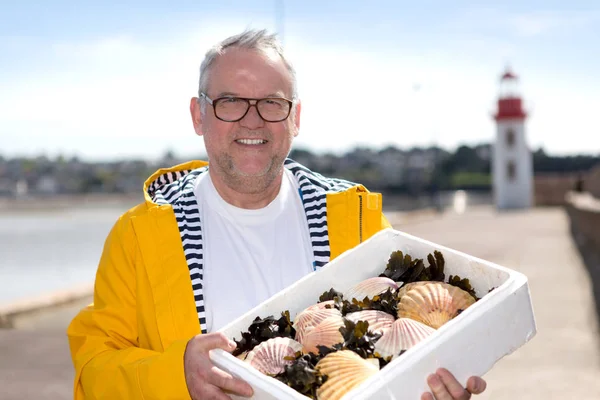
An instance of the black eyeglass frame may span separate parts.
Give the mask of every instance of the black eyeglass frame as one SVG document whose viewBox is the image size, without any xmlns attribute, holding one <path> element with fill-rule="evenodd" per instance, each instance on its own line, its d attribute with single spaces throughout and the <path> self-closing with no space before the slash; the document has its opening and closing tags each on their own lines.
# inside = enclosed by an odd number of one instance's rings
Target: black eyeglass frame
<svg viewBox="0 0 600 400">
<path fill-rule="evenodd" d="M 281 122 L 287 119 L 291 112 L 293 105 L 294 101 L 283 97 L 270 97 L 258 99 L 254 98 L 246 98 L 234 96 L 227 96 L 221 97 L 214 99 L 209 98 L 206 93 L 200 92 L 199 94 L 200 98 L 204 98 L 213 108 L 214 114 L 216 118 L 222 121 L 227 122 L 237 122 L 241 120 L 246 116 L 249 111 L 251 107 L 255 107 L 258 114 L 264 121 L 269 122 Z M 216 107 L 219 101 L 222 100 L 232 99 L 233 98 L 243 100 L 247 103 L 248 106 L 246 111 L 240 118 L 233 120 L 229 120 L 221 118 L 217 114 Z M 286 116 L 283 118 L 275 120 L 270 120 L 263 117 L 258 108 L 257 105 L 259 101 L 270 100 L 270 99 L 277 100 L 284 100 L 289 104 L 289 108 Z"/>
</svg>

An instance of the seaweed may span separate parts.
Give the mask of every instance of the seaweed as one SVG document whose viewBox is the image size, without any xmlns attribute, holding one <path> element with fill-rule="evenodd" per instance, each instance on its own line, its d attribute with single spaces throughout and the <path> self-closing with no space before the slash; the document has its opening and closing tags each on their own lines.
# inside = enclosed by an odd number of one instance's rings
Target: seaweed
<svg viewBox="0 0 600 400">
<path fill-rule="evenodd" d="M 252 350 L 255 346 L 269 339 L 277 337 L 286 337 L 294 339 L 296 332 L 290 319 L 290 315 L 288 310 L 281 313 L 281 318 L 276 320 L 272 315 L 265 318 L 256 317 L 249 327 L 247 332 L 242 332 L 240 341 L 234 340 L 237 346 L 232 354 L 236 356 L 243 353 L 243 352 Z"/>
<path fill-rule="evenodd" d="M 328 292 L 324 292 L 319 298 L 319 302 L 331 301 L 332 300 L 341 299 L 343 294 L 331 288 Z"/>
<path fill-rule="evenodd" d="M 339 298 L 335 300 L 335 307 L 339 309 L 342 315 L 343 316 L 344 316 L 350 313 L 360 311 L 363 309 L 360 304 L 360 301 L 356 299 L 352 299 L 351 301 L 347 300 L 343 300 Z"/>
<path fill-rule="evenodd" d="M 472 287 L 469 281 L 470 280 L 466 278 L 462 279 L 458 276 L 456 276 L 450 275 L 449 278 L 448 282 L 449 284 L 457 287 L 467 292 L 472 296 L 473 296 L 476 301 L 480 300 L 479 299 L 476 295 L 475 291 Z"/>
<path fill-rule="evenodd" d="M 356 323 L 344 318 L 344 326 L 340 328 L 340 332 L 343 336 L 344 342 L 336 344 L 331 347 L 321 346 L 317 346 L 319 352 L 319 356 L 323 357 L 330 353 L 342 350 L 351 350 L 363 358 L 370 358 L 375 357 L 375 344 L 383 334 L 379 333 L 375 333 L 368 330 L 369 325 L 367 321 L 359 321 Z"/>
<path fill-rule="evenodd" d="M 397 314 L 398 304 L 399 300 L 396 295 L 394 291 L 389 287 L 385 292 L 373 297 L 372 299 L 366 298 L 361 301 L 353 300 L 353 304 L 360 309 L 356 311 L 367 310 L 376 310 L 385 312 L 394 316 L 398 315 Z M 343 313 L 343 309 L 341 314 L 347 315 Z"/>
<path fill-rule="evenodd" d="M 444 282 L 445 278 L 444 267 L 445 269 L 445 260 L 442 253 L 437 250 L 427 255 L 427 259 L 429 266 L 425 268 L 422 259 L 412 259 L 410 255 L 405 255 L 400 250 L 392 252 L 385 270 L 380 276 L 385 276 L 397 282 L 401 281 L 405 284 L 420 281 L 435 281 Z M 457 276 L 449 275 L 448 284 L 458 287 L 472 295 L 477 300 L 479 300 L 468 279 L 464 279 Z"/>
<path fill-rule="evenodd" d="M 424 274 L 420 275 L 421 280 L 437 281 L 442 282 L 444 281 L 445 277 L 444 271 L 445 263 L 444 257 L 440 251 L 435 250 L 433 254 L 428 254 L 427 259 L 429 263 L 429 267 L 425 269 Z"/>
<path fill-rule="evenodd" d="M 326 381 L 326 377 L 320 374 L 316 369 L 316 365 L 321 357 L 312 353 L 308 354 L 303 354 L 299 351 L 291 365 L 286 365 L 283 372 L 275 376 L 275 378 L 302 394 L 312 399 L 317 399 L 316 390 Z"/>
<path fill-rule="evenodd" d="M 443 282 L 445 277 L 444 271 L 445 261 L 442 253 L 436 250 L 432 253 L 428 254 L 427 259 L 430 265 L 426 268 L 422 259 L 415 259 L 399 250 L 392 252 L 389 259 L 384 272 L 378 276 L 383 277 L 387 277 L 397 282 L 410 283 L 418 281 L 438 281 Z"/>
<path fill-rule="evenodd" d="M 359 321 L 355 323 L 344 318 L 344 326 L 339 329 L 344 341 L 331 347 L 321 346 L 317 346 L 318 350 L 318 354 L 311 353 L 307 354 L 296 353 L 296 358 L 291 365 L 285 366 L 284 372 L 274 377 L 300 393 L 312 399 L 316 399 L 316 393 L 318 388 L 326 382 L 327 376 L 319 373 L 316 367 L 317 363 L 323 358 L 329 354 L 342 350 L 349 350 L 354 352 L 363 358 L 375 358 L 374 349 L 376 341 L 381 337 L 381 333 L 374 333 L 368 330 L 369 325 L 367 321 Z M 379 359 L 380 365 L 386 365 L 389 360 L 385 360 Z"/>
<path fill-rule="evenodd" d="M 398 250 L 391 253 L 385 271 L 378 276 L 383 277 L 387 277 L 397 282 L 403 281 L 402 282 L 407 283 L 416 281 L 425 268 L 422 259 L 417 259 L 413 260 L 411 256 L 407 254 L 405 255 L 402 251 Z"/>
</svg>

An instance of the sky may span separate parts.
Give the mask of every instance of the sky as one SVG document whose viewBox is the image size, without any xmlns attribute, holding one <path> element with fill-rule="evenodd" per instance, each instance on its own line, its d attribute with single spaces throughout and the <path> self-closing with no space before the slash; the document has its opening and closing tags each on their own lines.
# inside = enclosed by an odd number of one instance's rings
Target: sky
<svg viewBox="0 0 600 400">
<path fill-rule="evenodd" d="M 280 33 L 287 55 L 296 68 L 302 109 L 301 130 L 294 146 L 318 152 L 341 153 L 358 146 L 378 149 L 391 145 L 402 148 L 436 145 L 453 151 L 457 146 L 493 142 L 497 130 L 492 115 L 496 106 L 500 76 L 508 65 L 517 74 L 529 117 L 526 123 L 527 141 L 533 150 L 540 148 L 553 155 L 600 154 L 600 2 L 596 1 L 407 1 L 295 1 L 287 0 L 225 1 L 60 1 L 0 0 L 0 156 L 74 156 L 94 160 L 161 157 L 168 149 L 182 156 L 196 157 L 205 153 L 202 139 L 193 132 L 188 101 L 197 93 L 199 66 L 207 50 L 218 41 L 251 27 Z"/>
</svg>

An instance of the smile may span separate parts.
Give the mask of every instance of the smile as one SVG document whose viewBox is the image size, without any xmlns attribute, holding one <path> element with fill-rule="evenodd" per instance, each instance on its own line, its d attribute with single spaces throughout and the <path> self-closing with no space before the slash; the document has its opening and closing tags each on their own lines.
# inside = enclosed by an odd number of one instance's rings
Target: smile
<svg viewBox="0 0 600 400">
<path fill-rule="evenodd" d="M 262 139 L 236 139 L 238 140 L 234 140 L 238 143 L 248 145 L 256 145 L 263 144 L 267 143 L 267 141 Z"/>
</svg>

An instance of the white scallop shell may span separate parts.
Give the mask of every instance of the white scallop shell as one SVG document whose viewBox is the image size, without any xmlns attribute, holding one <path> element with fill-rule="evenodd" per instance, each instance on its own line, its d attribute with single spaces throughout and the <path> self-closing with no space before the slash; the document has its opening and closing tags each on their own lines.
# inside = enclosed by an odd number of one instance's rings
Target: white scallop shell
<svg viewBox="0 0 600 400">
<path fill-rule="evenodd" d="M 394 290 L 398 289 L 398 284 L 391 279 L 384 277 L 373 277 L 365 280 L 352 287 L 343 293 L 343 298 L 348 301 L 351 301 L 354 297 L 358 300 L 362 300 L 366 297 L 370 299 L 384 292 L 390 288 Z"/>
<path fill-rule="evenodd" d="M 344 319 L 341 315 L 335 315 L 327 318 L 314 327 L 311 327 L 306 330 L 302 342 L 305 354 L 311 352 L 318 355 L 318 350 L 317 346 L 322 346 L 331 347 L 336 344 L 341 343 L 344 341 L 343 337 L 339 329 L 345 326 Z"/>
<path fill-rule="evenodd" d="M 284 371 L 284 366 L 292 363 L 296 353 L 302 350 L 302 345 L 296 341 L 289 338 L 280 337 L 276 337 L 263 342 L 258 345 L 251 351 L 247 354 L 245 361 L 264 374 L 272 376 L 276 375 Z M 290 358 L 289 361 L 286 357 Z"/>
<path fill-rule="evenodd" d="M 303 343 L 303 338 L 306 333 L 306 331 L 313 328 L 327 318 L 334 316 L 342 316 L 341 312 L 335 308 L 312 308 L 310 307 L 296 316 L 293 325 L 296 331 L 295 339 L 299 342 Z"/>
<path fill-rule="evenodd" d="M 396 319 L 394 316 L 385 312 L 377 310 L 363 310 L 347 314 L 345 317 L 355 323 L 359 321 L 367 321 L 369 324 L 368 330 L 375 333 L 376 332 L 382 333 L 392 326 L 392 325 Z"/>
<path fill-rule="evenodd" d="M 406 350 L 410 348 L 426 338 L 436 330 L 420 322 L 407 318 L 398 318 L 392 325 L 375 344 L 375 351 L 382 357 L 397 356 L 402 350 Z"/>
<path fill-rule="evenodd" d="M 330 309 L 334 308 L 335 303 L 334 300 L 329 300 L 321 302 L 315 304 L 308 307 L 304 310 L 302 311 L 310 311 L 322 309 Z"/>
</svg>

